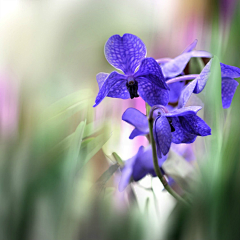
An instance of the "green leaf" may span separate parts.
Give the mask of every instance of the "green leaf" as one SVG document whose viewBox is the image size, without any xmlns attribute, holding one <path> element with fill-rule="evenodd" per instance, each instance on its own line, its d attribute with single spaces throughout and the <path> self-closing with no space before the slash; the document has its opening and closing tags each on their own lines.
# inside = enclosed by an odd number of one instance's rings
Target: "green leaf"
<svg viewBox="0 0 240 240">
<path fill-rule="evenodd" d="M 118 170 L 119 166 L 118 164 L 113 164 L 115 165 L 110 166 L 101 176 L 96 182 L 93 187 L 97 188 L 98 194 L 102 193 L 102 192 L 105 188 L 105 186 L 108 181 L 117 170 Z"/>
<path fill-rule="evenodd" d="M 78 91 L 66 96 L 67 97 L 62 98 L 56 102 L 51 105 L 46 111 L 45 114 L 51 116 L 55 116 L 62 113 L 62 112 L 78 103 L 83 101 L 88 100 L 91 98 L 92 94 L 91 90 L 87 89 L 83 90 Z"/>
<path fill-rule="evenodd" d="M 41 120 L 42 118 L 42 122 L 51 121 L 49 122 L 56 121 L 62 121 L 70 117 L 81 110 L 89 106 L 92 95 L 92 92 L 87 89 L 85 90 L 78 91 L 67 96 L 54 103 L 50 106 L 47 109 L 42 115 Z"/>
<path fill-rule="evenodd" d="M 100 131 L 104 126 L 104 124 L 100 122 L 96 121 L 88 124 L 87 125 L 85 128 L 83 138 L 85 138 L 92 135 L 98 131 Z"/>
<path fill-rule="evenodd" d="M 102 147 L 107 141 L 109 139 L 110 135 L 110 133 L 108 133 L 105 131 L 103 131 L 104 133 L 101 134 L 89 142 L 86 146 L 87 147 L 82 148 L 81 151 L 79 158 L 80 158 L 80 164 L 79 169 L 87 163 Z M 105 130 L 107 130 L 106 128 Z"/>
<path fill-rule="evenodd" d="M 79 154 L 80 150 L 83 136 L 84 130 L 86 124 L 86 120 L 84 121 L 82 121 L 78 126 L 74 134 L 71 139 L 70 147 L 68 156 L 66 164 L 66 168 L 67 174 L 73 174 L 73 176 L 75 171 L 76 171 L 77 164 L 78 166 Z"/>
<path fill-rule="evenodd" d="M 91 137 L 91 138 L 86 139 L 82 141 L 81 148 L 81 149 L 87 146 L 94 138 L 95 137 Z"/>
<path fill-rule="evenodd" d="M 114 157 L 117 163 L 122 167 L 124 166 L 124 162 L 123 161 L 120 157 L 116 152 L 113 152 L 112 154 Z"/>
<path fill-rule="evenodd" d="M 118 164 L 113 164 L 115 165 L 110 166 L 100 177 L 96 182 L 95 184 L 99 186 L 104 186 L 115 172 L 118 170 L 119 166 Z"/>
</svg>

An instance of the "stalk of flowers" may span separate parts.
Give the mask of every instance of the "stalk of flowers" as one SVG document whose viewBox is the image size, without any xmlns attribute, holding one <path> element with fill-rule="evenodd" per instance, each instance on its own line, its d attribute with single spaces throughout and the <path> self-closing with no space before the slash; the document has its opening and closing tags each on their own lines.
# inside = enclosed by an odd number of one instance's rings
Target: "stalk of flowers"
<svg viewBox="0 0 240 240">
<path fill-rule="evenodd" d="M 108 62 L 113 66 L 123 72 L 123 75 L 115 71 L 110 74 L 102 73 L 97 74 L 97 80 L 99 87 L 99 92 L 96 98 L 94 108 L 106 97 L 119 98 L 124 99 L 142 97 L 145 102 L 152 107 L 148 117 L 136 109 L 132 108 L 127 109 L 121 118 L 135 127 L 130 136 L 130 140 L 140 135 L 149 135 L 152 148 L 152 160 L 150 164 L 147 156 L 145 161 L 148 167 L 147 173 L 155 174 L 149 170 L 149 166 L 154 166 L 155 173 L 158 177 L 167 191 L 178 200 L 185 202 L 169 185 L 164 176 L 161 166 L 166 159 L 172 143 L 179 144 L 184 143 L 189 144 L 194 142 L 197 136 L 206 136 L 211 135 L 211 129 L 196 113 L 202 108 L 198 106 L 185 106 L 192 93 L 199 94 L 204 88 L 210 75 L 211 65 L 211 59 L 208 63 L 202 70 L 200 74 L 184 75 L 184 69 L 192 57 L 211 58 L 211 54 L 205 51 L 197 51 L 193 50 L 196 46 L 197 42 L 196 40 L 177 57 L 173 59 L 160 59 L 156 60 L 152 58 L 146 57 L 146 48 L 141 39 L 131 34 L 124 34 L 122 37 L 115 35 L 109 38 L 105 45 L 105 55 Z M 233 78 L 240 77 L 240 68 L 230 66 L 221 63 L 222 85 L 222 102 L 224 108 L 229 107 L 238 84 Z M 141 163 L 150 152 L 140 148 L 138 154 L 126 162 L 123 172 L 124 179 L 120 183 L 120 190 L 124 189 L 131 176 L 137 181 L 146 175 L 146 167 L 141 168 Z M 167 107 L 171 93 L 177 91 L 172 95 L 178 100 L 178 106 L 170 112 Z M 183 88 L 170 89 L 168 85 L 187 81 L 187 80 L 193 80 Z"/>
</svg>

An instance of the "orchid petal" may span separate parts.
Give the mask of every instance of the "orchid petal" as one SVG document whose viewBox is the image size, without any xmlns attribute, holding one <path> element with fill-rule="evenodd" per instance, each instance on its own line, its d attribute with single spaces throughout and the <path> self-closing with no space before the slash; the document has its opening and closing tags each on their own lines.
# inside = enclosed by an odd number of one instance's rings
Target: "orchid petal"
<svg viewBox="0 0 240 240">
<path fill-rule="evenodd" d="M 105 45 L 105 56 L 108 62 L 113 66 L 118 69 L 122 70 L 124 73 L 129 75 L 134 73 L 135 70 L 145 56 L 147 51 L 145 45 L 141 39 L 134 35 L 130 34 L 124 34 L 122 37 L 118 35 L 114 35 L 109 38 Z"/>
<path fill-rule="evenodd" d="M 165 106 L 168 104 L 169 98 L 169 91 L 164 89 L 160 88 L 148 81 L 148 79 L 140 79 L 142 80 L 138 82 L 138 90 L 139 94 L 143 99 L 146 102 L 151 106 L 153 106 L 159 104 Z"/>
<path fill-rule="evenodd" d="M 155 119 L 157 120 L 154 121 L 153 130 L 153 134 L 155 141 L 157 149 L 157 154 L 160 159 L 163 153 L 164 156 L 165 155 L 169 152 L 170 147 L 172 138 L 171 133 L 171 128 L 169 123 L 166 117 L 165 116 L 161 116 Z"/>
<path fill-rule="evenodd" d="M 196 79 L 194 80 L 186 86 L 182 92 L 180 97 L 179 99 L 178 108 L 180 108 L 184 107 L 189 99 L 195 88 L 197 83 L 197 80 Z"/>
<path fill-rule="evenodd" d="M 194 114 L 198 112 L 198 111 L 202 109 L 202 107 L 200 106 L 191 106 L 187 107 L 179 109 L 175 109 L 175 110 L 168 113 L 165 113 L 164 116 L 167 117 L 171 117 L 184 116 L 190 114 Z"/>
<path fill-rule="evenodd" d="M 154 84 L 160 88 L 164 89 L 169 90 L 169 88 L 167 84 L 165 83 L 165 79 L 162 72 L 161 68 L 154 58 L 146 58 L 142 60 L 142 61 L 138 71 L 134 74 L 134 78 L 139 82 L 142 81 L 139 79 L 143 78 L 147 79 L 153 84 Z"/>
<path fill-rule="evenodd" d="M 192 53 L 191 52 L 187 52 L 185 53 L 184 53 L 175 58 L 164 64 L 163 63 L 162 70 L 163 74 L 165 78 L 172 78 L 176 76 L 177 76 L 182 73 L 187 64 L 191 58 L 192 57 Z"/>
<path fill-rule="evenodd" d="M 193 92 L 197 94 L 201 92 L 204 88 L 206 84 L 210 74 L 211 62 L 212 62 L 211 59 L 203 69 L 200 74 L 195 80 L 197 81 L 197 83 Z"/>
<path fill-rule="evenodd" d="M 180 122 L 178 117 L 175 117 L 171 119 L 172 121 L 171 123 L 175 130 L 171 133 L 172 135 L 172 142 L 177 144 L 184 143 L 190 143 L 194 142 L 197 136 L 196 134 L 193 134 L 186 131 L 182 126 Z"/>
<path fill-rule="evenodd" d="M 221 63 L 220 64 L 221 70 L 221 74 L 222 78 L 228 77 L 229 78 L 239 78 L 240 76 L 240 68 L 233 66 L 228 65 Z"/>
<path fill-rule="evenodd" d="M 198 40 L 196 39 L 182 52 L 185 53 L 190 52 L 196 47 Z"/>
<path fill-rule="evenodd" d="M 197 51 L 192 51 L 192 57 L 207 58 L 211 58 L 214 56 L 212 54 L 206 51 L 200 50 L 195 50 Z"/>
<path fill-rule="evenodd" d="M 185 82 L 181 81 L 183 82 L 179 81 L 181 82 L 176 82 L 168 85 L 170 89 L 169 96 L 169 102 L 173 103 L 177 102 L 180 96 L 185 84 Z"/>
<path fill-rule="evenodd" d="M 206 136 L 211 135 L 211 128 L 206 124 L 204 120 L 201 119 L 201 118 L 194 114 L 190 114 L 192 115 L 187 115 L 183 117 L 179 117 L 180 122 L 183 128 L 188 132 L 192 134 L 194 134 L 200 136 Z"/>
<path fill-rule="evenodd" d="M 109 75 L 110 74 L 106 73 L 100 72 L 102 73 L 98 73 L 96 76 L 96 79 L 98 83 L 99 89 L 100 90 L 104 82 L 107 78 Z"/>
<path fill-rule="evenodd" d="M 100 89 L 95 101 L 95 105 L 92 107 L 95 107 L 108 95 L 110 91 L 114 89 L 116 90 L 117 89 L 113 87 L 117 84 L 118 84 L 123 81 L 126 82 L 126 80 L 125 76 L 114 71 L 109 75 L 102 85 L 101 89 Z M 118 96 L 117 92 L 116 95 L 117 96 Z M 121 90 L 122 92 L 122 89 Z"/>
<path fill-rule="evenodd" d="M 126 85 L 126 81 L 121 81 L 117 82 L 114 86 L 113 85 L 109 92 L 107 96 L 110 97 L 114 98 L 129 99 L 130 97 L 130 95 Z"/>
<path fill-rule="evenodd" d="M 222 105 L 224 109 L 229 108 L 231 104 L 233 97 L 237 87 L 240 84 L 237 81 L 231 78 L 223 78 L 222 81 Z"/>
<path fill-rule="evenodd" d="M 143 113 L 138 110 L 134 108 L 129 108 L 123 113 L 122 117 L 122 121 L 123 120 L 132 125 L 136 127 L 139 131 L 147 133 L 149 132 L 148 123 L 147 117 Z"/>
<path fill-rule="evenodd" d="M 129 137 L 129 139 L 133 139 L 138 136 L 142 136 L 148 134 L 145 132 L 143 132 L 139 130 L 136 128 L 131 132 L 131 133 Z"/>
</svg>

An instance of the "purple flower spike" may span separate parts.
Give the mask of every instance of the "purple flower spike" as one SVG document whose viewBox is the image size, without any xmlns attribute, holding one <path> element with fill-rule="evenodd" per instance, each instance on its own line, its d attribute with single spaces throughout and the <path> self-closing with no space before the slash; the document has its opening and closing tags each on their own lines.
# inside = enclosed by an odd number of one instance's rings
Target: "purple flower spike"
<svg viewBox="0 0 240 240">
<path fill-rule="evenodd" d="M 148 174 L 150 174 L 155 177 L 156 175 L 154 169 L 152 154 L 152 150 L 151 145 L 144 149 L 142 145 L 139 149 L 137 154 L 125 162 L 125 165 L 122 170 L 122 173 L 118 188 L 120 190 L 118 191 L 123 191 L 128 185 L 132 178 L 134 181 L 138 181 L 144 177 Z M 167 156 L 158 159 L 159 166 L 162 172 L 163 171 L 161 167 L 167 158 Z"/>
<path fill-rule="evenodd" d="M 99 87 L 99 92 L 96 98 L 94 107 L 98 105 L 106 96 L 116 98 L 126 99 L 131 98 L 131 99 L 139 97 L 139 95 L 151 106 L 158 104 L 167 105 L 169 98 L 169 89 L 166 83 L 161 69 L 157 62 L 152 58 L 145 58 L 146 54 L 146 47 L 140 38 L 131 34 L 124 34 L 122 37 L 115 35 L 109 38 L 105 46 L 105 56 L 109 63 L 116 68 L 122 70 L 125 74 L 120 74 L 116 72 L 110 73 L 112 74 L 100 73 L 96 76 Z M 139 66 L 139 70 L 135 72 L 138 66 Z"/>
</svg>

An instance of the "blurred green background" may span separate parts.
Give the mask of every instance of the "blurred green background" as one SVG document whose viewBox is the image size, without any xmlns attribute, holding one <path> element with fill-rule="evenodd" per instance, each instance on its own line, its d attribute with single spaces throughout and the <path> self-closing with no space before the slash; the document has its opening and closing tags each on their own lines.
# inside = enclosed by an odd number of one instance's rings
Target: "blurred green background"
<svg viewBox="0 0 240 240">
<path fill-rule="evenodd" d="M 193 1 L 187 0 L 132 0 L 128 1 L 92 0 L 66 1 L 62 0 L 32 1 L 0 0 L 0 239 L 6 240 L 19 239 L 37 239 L 41 240 L 66 239 L 209 239 L 239 239 L 240 187 L 239 150 L 240 142 L 239 107 L 240 97 L 239 90 L 236 91 L 231 108 L 227 110 L 221 109 L 220 79 L 218 61 L 235 66 L 240 67 L 240 56 L 239 49 L 240 5 L 238 1 L 230 0 Z M 128 138 L 132 128 L 121 121 L 121 116 L 127 107 L 135 107 L 145 112 L 145 105 L 141 99 L 131 100 L 123 100 L 107 98 L 96 108 L 92 108 L 98 89 L 95 75 L 100 72 L 111 72 L 113 69 L 105 59 L 103 50 L 105 42 L 113 34 L 132 33 L 141 38 L 147 46 L 149 58 L 176 57 L 193 39 L 198 39 L 197 49 L 211 51 L 215 56 L 215 73 L 208 82 L 205 93 L 202 97 L 204 104 L 204 119 L 212 128 L 212 136 L 202 140 L 197 140 L 194 147 L 200 169 L 200 173 L 192 186 L 192 205 L 187 207 L 176 203 L 166 192 L 162 192 L 162 187 L 159 181 L 153 181 L 154 194 L 133 186 L 123 193 L 118 193 L 119 165 L 110 153 L 116 151 L 125 160 L 135 154 L 139 146 L 148 144 L 143 136 L 130 142 Z"/>
</svg>

